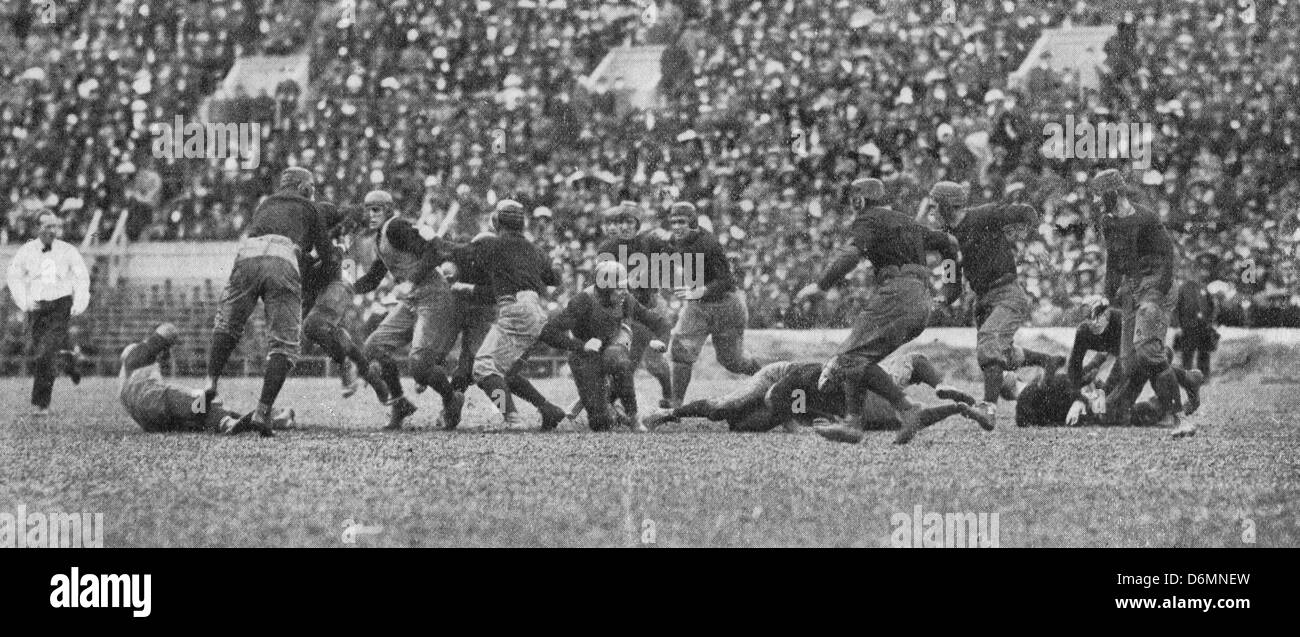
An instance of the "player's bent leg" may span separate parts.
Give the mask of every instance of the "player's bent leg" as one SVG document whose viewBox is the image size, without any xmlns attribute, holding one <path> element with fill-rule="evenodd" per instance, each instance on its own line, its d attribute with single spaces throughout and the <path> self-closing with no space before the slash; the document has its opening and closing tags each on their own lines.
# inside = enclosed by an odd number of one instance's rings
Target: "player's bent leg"
<svg viewBox="0 0 1300 637">
<path fill-rule="evenodd" d="M 1204 374 L 1198 369 L 1191 369 L 1171 368 L 1176 376 L 1178 384 L 1186 392 L 1188 396 L 1186 403 L 1185 414 L 1190 416 L 1198 410 L 1200 405 L 1200 389 L 1204 382 Z"/>
<path fill-rule="evenodd" d="M 122 368 L 125 373 L 129 374 L 142 367 L 154 364 L 161 353 L 174 344 L 179 335 L 179 330 L 172 323 L 163 323 L 156 328 L 153 334 L 128 349 L 124 349 L 122 356 Z"/>
<path fill-rule="evenodd" d="M 588 415 L 588 426 L 593 431 L 605 431 L 611 429 L 614 423 L 612 411 L 608 399 L 609 394 L 606 385 L 606 378 L 600 354 L 589 352 L 576 352 L 569 357 L 570 368 L 579 396 Z"/>
<path fill-rule="evenodd" d="M 722 332 L 715 332 L 713 336 L 713 343 L 719 364 L 728 371 L 735 374 L 752 375 L 762 367 L 755 359 L 744 356 L 744 329 L 729 329 Z"/>
<path fill-rule="evenodd" d="M 611 401 L 617 401 L 623 408 L 627 421 L 635 431 L 640 432 L 649 431 L 640 422 L 638 402 L 634 384 L 634 371 L 635 367 L 630 357 L 630 352 L 622 346 L 616 345 L 607 348 L 602 354 L 602 364 L 609 379 L 611 391 Z"/>
<path fill-rule="evenodd" d="M 669 350 L 672 364 L 671 368 L 672 400 L 673 406 L 681 405 L 684 401 L 692 376 L 692 368 L 698 357 L 708 336 L 708 317 L 704 308 L 697 302 L 688 302 L 683 308 L 670 335 Z"/>
<path fill-rule="evenodd" d="M 671 366 L 671 383 L 672 391 L 671 402 L 673 406 L 681 405 L 684 401 L 692 376 L 693 366 L 703 346 L 705 336 L 698 334 L 675 334 L 670 338 Z"/>
<path fill-rule="evenodd" d="M 254 259 L 239 259 L 235 263 L 215 315 L 206 373 L 205 393 L 209 401 L 215 397 L 225 367 L 241 339 L 243 330 L 257 304 L 260 275 Z"/>
</svg>

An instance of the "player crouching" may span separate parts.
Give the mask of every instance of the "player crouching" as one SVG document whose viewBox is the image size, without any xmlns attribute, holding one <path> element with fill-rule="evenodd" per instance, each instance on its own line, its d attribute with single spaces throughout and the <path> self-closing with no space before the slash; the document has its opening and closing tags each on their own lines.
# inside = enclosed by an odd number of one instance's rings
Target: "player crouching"
<svg viewBox="0 0 1300 637">
<path fill-rule="evenodd" d="M 122 365 L 119 375 L 119 397 L 126 411 L 145 432 L 217 432 L 231 435 L 253 430 L 249 418 L 223 408 L 218 398 L 205 405 L 203 390 L 185 388 L 163 382 L 158 358 L 177 341 L 178 329 L 168 322 L 156 327 L 155 332 L 143 341 L 128 345 L 121 354 Z M 287 429 L 295 424 L 294 410 L 282 408 L 271 414 L 270 423 L 273 429 Z"/>
<path fill-rule="evenodd" d="M 615 261 L 602 261 L 595 268 L 595 284 L 575 295 L 562 312 L 549 320 L 543 329 L 539 340 L 558 349 L 570 352 L 569 363 L 582 404 L 589 415 L 589 426 L 596 431 L 607 430 L 623 418 L 617 415 L 609 399 L 610 393 L 606 386 L 607 379 L 612 388 L 613 398 L 621 404 L 627 420 L 636 431 L 647 431 L 638 418 L 638 405 L 633 379 L 635 365 L 631 356 L 632 331 L 628 323 L 634 321 L 646 326 L 654 335 L 647 345 L 660 353 L 666 350 L 665 340 L 672 326 L 666 319 L 643 306 L 628 290 L 628 274 L 624 266 Z"/>
</svg>

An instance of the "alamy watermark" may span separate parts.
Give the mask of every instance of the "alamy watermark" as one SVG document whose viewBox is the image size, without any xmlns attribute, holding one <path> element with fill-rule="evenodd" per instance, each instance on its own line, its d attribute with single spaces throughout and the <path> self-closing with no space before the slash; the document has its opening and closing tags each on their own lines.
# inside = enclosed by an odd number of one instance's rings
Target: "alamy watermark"
<svg viewBox="0 0 1300 637">
<path fill-rule="evenodd" d="M 925 512 L 921 505 L 914 505 L 912 513 L 898 512 L 893 514 L 890 519 L 893 530 L 890 537 L 891 546 L 899 548 L 1000 548 L 999 523 L 999 514 L 983 512 Z"/>
<path fill-rule="evenodd" d="M 1044 125 L 1043 133 L 1047 138 L 1041 146 L 1043 157 L 1055 159 L 1131 159 L 1133 168 L 1144 170 L 1151 167 L 1154 126 L 1150 123 L 1099 122 L 1095 124 L 1087 121 L 1077 122 L 1072 114 L 1066 116 L 1064 124 L 1057 122 L 1050 122 Z"/>
<path fill-rule="evenodd" d="M 0 511 L 0 548 L 103 548 L 103 513 L 29 512 L 26 505 L 19 504 L 14 512 Z"/>
<path fill-rule="evenodd" d="M 261 124 L 256 122 L 226 123 L 185 122 L 178 114 L 172 122 L 156 122 L 151 125 L 152 143 L 152 157 L 162 159 L 194 158 L 216 159 L 239 158 L 239 168 L 247 170 L 256 169 L 260 164 Z"/>
<path fill-rule="evenodd" d="M 627 287 L 634 289 L 666 289 L 677 290 L 685 288 L 699 289 L 704 287 L 704 253 L 652 253 L 630 252 L 626 245 L 619 245 L 617 255 L 603 252 L 596 257 L 597 264 L 607 261 L 616 261 L 627 271 Z M 594 285 L 598 288 L 611 288 L 620 287 L 616 272 L 597 270 Z"/>
</svg>

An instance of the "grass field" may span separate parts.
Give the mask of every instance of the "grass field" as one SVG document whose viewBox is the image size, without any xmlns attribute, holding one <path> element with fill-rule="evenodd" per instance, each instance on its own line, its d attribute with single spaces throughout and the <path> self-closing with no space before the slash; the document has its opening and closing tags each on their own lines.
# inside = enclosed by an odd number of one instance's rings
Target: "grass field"
<svg viewBox="0 0 1300 637">
<path fill-rule="evenodd" d="M 345 518 L 383 530 L 357 539 L 356 546 L 526 545 L 533 546 L 633 546 L 651 537 L 658 546 L 889 546 L 896 511 L 999 513 L 1001 546 L 1250 546 L 1242 539 L 1249 520 L 1259 546 L 1300 546 L 1297 409 L 1300 405 L 1300 385 L 1234 380 L 1208 385 L 1196 438 L 1172 442 L 1165 431 L 1130 429 L 1018 429 L 1006 422 L 992 434 L 958 418 L 938 424 L 907 447 L 894 447 L 890 433 L 872 433 L 861 446 L 832 445 L 811 433 L 730 434 L 721 426 L 689 421 L 646 435 L 576 431 L 538 433 L 535 412 L 524 406 L 526 430 L 506 430 L 484 396 L 473 390 L 462 431 L 444 432 L 430 428 L 440 406 L 431 393 L 416 397 L 421 408 L 408 432 L 382 433 L 383 415 L 369 394 L 341 402 L 330 379 L 290 379 L 281 402 L 298 410 L 300 427 L 274 438 L 144 434 L 120 411 L 112 379 L 88 378 L 79 389 L 59 379 L 53 417 L 36 421 L 23 414 L 29 379 L 0 379 L 6 413 L 0 420 L 0 512 L 25 504 L 28 511 L 103 512 L 105 546 L 344 546 L 341 535 Z M 258 381 L 235 378 L 224 389 L 236 408 L 250 407 Z M 542 392 L 565 404 L 576 395 L 569 380 L 539 381 Z M 729 388 L 729 380 L 703 380 L 692 387 L 692 396 Z M 658 394 L 643 377 L 642 401 Z"/>
</svg>

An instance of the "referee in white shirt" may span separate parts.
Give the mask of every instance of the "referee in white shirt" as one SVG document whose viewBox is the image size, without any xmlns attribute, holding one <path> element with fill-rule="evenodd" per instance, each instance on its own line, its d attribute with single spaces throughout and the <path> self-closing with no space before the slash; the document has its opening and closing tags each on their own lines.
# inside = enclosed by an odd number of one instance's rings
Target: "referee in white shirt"
<svg viewBox="0 0 1300 637">
<path fill-rule="evenodd" d="M 74 246 L 59 239 L 62 234 L 63 222 L 56 214 L 47 211 L 41 215 L 38 238 L 26 243 L 18 250 L 9 266 L 7 280 L 10 293 L 20 311 L 27 313 L 31 332 L 31 341 L 34 354 L 34 381 L 31 397 L 35 415 L 47 415 L 56 374 L 56 358 L 67 356 L 69 319 L 84 312 L 89 302 L 89 273 L 81 256 Z M 68 356 L 63 365 L 76 380 L 75 362 Z"/>
</svg>

